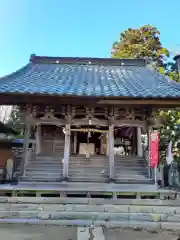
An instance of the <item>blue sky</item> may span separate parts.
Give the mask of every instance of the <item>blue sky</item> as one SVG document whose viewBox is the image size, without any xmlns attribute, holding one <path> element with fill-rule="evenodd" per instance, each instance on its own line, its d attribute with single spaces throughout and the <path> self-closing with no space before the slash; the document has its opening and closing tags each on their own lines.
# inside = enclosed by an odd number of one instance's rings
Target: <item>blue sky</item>
<svg viewBox="0 0 180 240">
<path fill-rule="evenodd" d="M 55 56 L 110 57 L 111 47 L 113 42 L 118 40 L 121 32 L 130 27 L 137 28 L 145 24 L 151 24 L 157 27 L 161 32 L 161 39 L 164 45 L 174 51 L 180 48 L 180 32 L 179 28 L 180 22 L 179 12 L 180 8 L 180 0 L 129 0 L 127 1 L 121 0 L 32 0 L 0 0 L 0 76 L 11 73 L 26 64 L 29 60 L 30 53 L 34 53 L 38 55 Z"/>
</svg>

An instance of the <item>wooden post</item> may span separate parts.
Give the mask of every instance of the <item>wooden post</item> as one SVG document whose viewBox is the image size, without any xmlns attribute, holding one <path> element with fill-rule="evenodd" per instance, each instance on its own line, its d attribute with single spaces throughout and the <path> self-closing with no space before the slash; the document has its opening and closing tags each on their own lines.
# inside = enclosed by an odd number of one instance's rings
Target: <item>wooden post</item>
<svg viewBox="0 0 180 240">
<path fill-rule="evenodd" d="M 74 132 L 74 154 L 76 154 L 77 144 L 77 132 Z"/>
<path fill-rule="evenodd" d="M 68 177 L 68 167 L 69 163 L 70 147 L 70 124 L 67 124 L 65 128 L 65 139 L 64 154 L 63 170 L 63 175 L 64 179 L 66 179 L 67 181 Z"/>
<path fill-rule="evenodd" d="M 113 180 L 114 178 L 114 125 L 110 125 L 109 128 L 108 145 L 109 147 L 108 151 L 109 159 L 109 178 Z"/>
<path fill-rule="evenodd" d="M 107 132 L 106 135 L 106 155 L 109 156 L 109 139 L 108 141 L 109 137 L 109 132 Z"/>
<path fill-rule="evenodd" d="M 37 126 L 36 139 L 36 154 L 40 154 L 41 152 L 41 139 L 42 141 L 41 132 L 41 125 L 38 124 Z"/>
<path fill-rule="evenodd" d="M 23 156 L 20 168 L 20 176 L 24 176 L 25 174 L 25 167 L 27 164 L 29 154 L 28 153 L 29 142 L 30 134 L 31 125 L 28 123 L 26 123 L 25 130 L 24 140 L 23 151 Z"/>
<path fill-rule="evenodd" d="M 137 155 L 138 157 L 142 157 L 143 155 L 143 151 L 141 137 L 141 127 L 137 127 Z"/>
<path fill-rule="evenodd" d="M 104 135 L 102 135 L 100 139 L 100 154 L 104 154 L 104 138 L 103 140 Z"/>
</svg>

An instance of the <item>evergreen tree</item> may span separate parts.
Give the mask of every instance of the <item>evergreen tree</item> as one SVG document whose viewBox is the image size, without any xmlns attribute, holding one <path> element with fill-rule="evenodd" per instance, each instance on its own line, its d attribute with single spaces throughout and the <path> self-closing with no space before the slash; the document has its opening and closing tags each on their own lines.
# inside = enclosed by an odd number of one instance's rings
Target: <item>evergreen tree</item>
<svg viewBox="0 0 180 240">
<path fill-rule="evenodd" d="M 169 50 L 163 46 L 160 40 L 160 31 L 156 27 L 149 25 L 145 25 L 137 29 L 130 28 L 123 32 L 120 36 L 120 40 L 114 43 L 112 49 L 111 53 L 113 58 L 126 58 L 137 59 L 139 58 L 150 59 L 155 70 L 167 76 L 171 79 L 176 81 L 180 81 L 180 80 L 176 66 L 174 62 L 169 60 L 171 56 Z M 161 111 L 160 114 L 161 116 L 165 117 L 166 121 L 163 127 L 159 128 L 160 136 L 160 140 L 159 147 L 161 156 L 160 159 L 165 162 L 166 151 L 168 144 L 172 138 L 173 142 L 173 150 L 174 154 L 178 160 L 177 144 L 180 139 L 180 135 L 178 130 L 180 122 L 180 113 L 176 111 L 172 110 L 167 112 Z"/>
<path fill-rule="evenodd" d="M 20 134 L 18 135 L 23 135 L 24 129 L 24 122 L 22 117 L 22 113 L 19 106 L 14 106 L 13 108 L 8 122 L 7 125 L 18 132 Z"/>
</svg>

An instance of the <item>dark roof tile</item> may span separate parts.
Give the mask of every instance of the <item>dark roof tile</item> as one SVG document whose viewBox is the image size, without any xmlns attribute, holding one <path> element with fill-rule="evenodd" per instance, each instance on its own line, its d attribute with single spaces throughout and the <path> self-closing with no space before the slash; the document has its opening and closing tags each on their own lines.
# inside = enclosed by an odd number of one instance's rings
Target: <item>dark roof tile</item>
<svg viewBox="0 0 180 240">
<path fill-rule="evenodd" d="M 30 63 L 23 68 L 16 72 L 0 79 L 0 93 L 14 93 L 37 94 L 61 95 L 88 96 L 121 97 L 144 98 L 180 98 L 180 84 L 172 81 L 168 79 L 164 76 L 152 70 L 145 66 L 145 60 L 104 59 L 90 58 L 59 58 L 37 57 L 31 57 Z"/>
</svg>

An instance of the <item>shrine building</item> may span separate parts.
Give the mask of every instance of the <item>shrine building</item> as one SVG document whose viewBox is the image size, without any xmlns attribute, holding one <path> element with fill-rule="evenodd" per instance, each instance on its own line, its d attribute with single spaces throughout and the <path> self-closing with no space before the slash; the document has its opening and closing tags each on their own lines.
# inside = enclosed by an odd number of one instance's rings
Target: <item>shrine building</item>
<svg viewBox="0 0 180 240">
<path fill-rule="evenodd" d="M 21 164 L 20 182 L 59 182 L 63 181 L 80 182 L 106 182 L 113 181 L 117 183 L 135 183 L 152 184 L 153 180 L 149 173 L 149 153 L 143 150 L 141 134 L 149 134 L 153 126 L 162 123 L 158 113 L 159 109 L 178 107 L 180 100 L 180 88 L 179 84 L 168 79 L 159 73 L 152 70 L 147 61 L 142 59 L 135 60 L 129 59 L 53 57 L 46 57 L 31 55 L 29 63 L 17 71 L 0 79 L 0 105 L 19 105 L 23 114 L 25 125 L 25 134 L 23 156 Z"/>
</svg>

